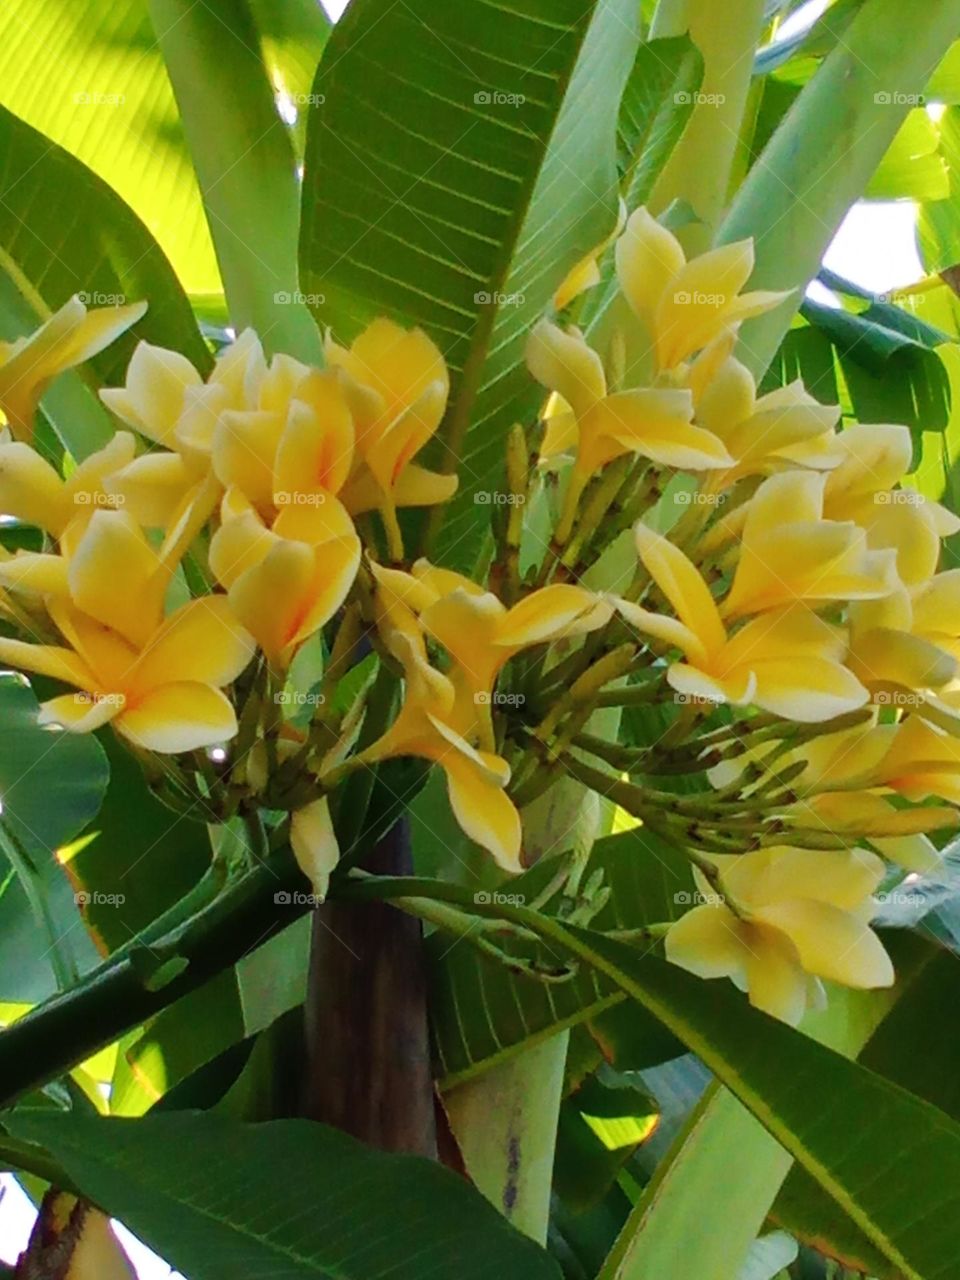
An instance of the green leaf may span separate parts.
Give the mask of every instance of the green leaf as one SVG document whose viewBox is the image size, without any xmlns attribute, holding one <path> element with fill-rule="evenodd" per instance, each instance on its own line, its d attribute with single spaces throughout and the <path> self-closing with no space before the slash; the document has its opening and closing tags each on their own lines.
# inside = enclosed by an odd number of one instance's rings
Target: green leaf
<svg viewBox="0 0 960 1280">
<path fill-rule="evenodd" d="M 235 0 L 215 8 L 187 0 L 149 0 L 150 11 L 177 100 L 215 246 L 233 326 L 255 326 L 268 350 L 286 352 L 307 360 L 319 357 L 319 334 L 298 295 L 296 253 L 299 189 L 294 152 L 287 129 L 279 117 L 258 34 L 247 0 Z"/>
<path fill-rule="evenodd" d="M 66 962 L 81 968 L 96 958 L 86 939 L 73 889 L 56 856 L 56 851 L 71 841 L 95 816 L 107 785 L 108 769 L 105 756 L 95 740 L 40 727 L 37 722 L 37 701 L 30 687 L 18 676 L 0 675 L 0 825 L 13 841 L 7 853 L 16 860 L 18 877 L 8 881 L 10 862 L 0 852 L 0 880 L 7 885 L 0 898 L 0 1001 L 35 1002 L 55 991 L 53 960 L 59 947 Z"/>
<path fill-rule="evenodd" d="M 0 102 L 94 170 L 144 220 L 172 262 L 187 291 L 199 293 L 219 293 L 219 275 L 196 181 L 175 102 L 145 0 L 19 0 L 16 6 L 6 6 L 0 16 Z M 38 201 L 31 213 L 61 218 L 70 204 L 62 193 L 53 201 Z M 46 236 L 41 238 L 69 263 L 83 262 L 62 253 L 60 235 Z M 32 174 L 22 184 L 31 187 Z"/>
<path fill-rule="evenodd" d="M 925 268 L 931 273 L 945 270 L 960 264 L 960 230 L 956 212 L 960 204 L 960 106 L 949 106 L 935 124 L 939 141 L 938 151 L 948 173 L 949 191 L 946 198 L 923 202 L 920 207 L 917 227 L 919 249 Z"/>
<path fill-rule="evenodd" d="M 201 370 L 211 361 L 186 297 L 160 247 L 133 211 L 94 173 L 8 111 L 0 109 L 0 271 L 6 286 L 0 293 L 0 337 L 8 340 L 28 331 L 77 292 L 92 306 L 147 299 L 150 305 L 142 321 L 90 362 L 100 382 L 120 382 L 136 341 L 141 338 L 183 351 Z M 94 401 L 85 415 L 97 414 L 91 429 L 100 435 L 88 442 L 69 419 L 70 401 L 54 420 L 71 452 L 81 457 L 106 439 L 111 430 L 109 415 Z M 57 403 L 51 390 L 43 404 Z"/>
<path fill-rule="evenodd" d="M 317 317 L 347 341 L 379 313 L 422 327 L 442 346 L 453 375 L 450 407 L 433 455 L 447 471 L 459 465 L 460 485 L 437 545 L 441 559 L 469 568 L 477 561 L 489 509 L 474 504 L 477 490 L 495 488 L 503 469 L 503 442 L 512 423 L 532 418 L 541 396 L 522 366 L 526 334 L 570 269 L 612 230 L 616 216 L 617 178 L 614 136 L 620 97 L 635 54 L 638 14 L 633 0 L 520 0 L 508 6 L 425 0 L 414 11 L 404 4 L 386 8 L 377 0 L 355 0 L 332 35 L 313 89 L 323 102 L 313 109 L 308 133 L 300 250 L 302 288 L 317 297 Z"/>
<path fill-rule="evenodd" d="M 939 151 L 939 138 L 936 126 L 924 108 L 920 107 L 909 113 L 870 181 L 865 194 L 866 198 L 878 200 L 911 199 L 919 201 L 936 201 L 946 199 L 951 192 L 947 166 Z"/>
<path fill-rule="evenodd" d="M 931 1103 L 956 1120 L 960 1120 L 960 1029 L 952 1013 L 960 967 L 960 959 L 951 952 L 927 945 L 916 957 L 895 1006 L 872 1035 L 859 1059 L 862 1065 Z M 898 1280 L 899 1272 L 804 1170 L 796 1167 L 789 1175 L 773 1209 L 774 1220 L 801 1239 L 851 1267 L 867 1272 L 879 1280 Z M 924 946 L 914 939 L 915 948 Z"/>
<path fill-rule="evenodd" d="M 910 41 L 902 40 L 903 9 L 898 0 L 865 0 L 840 42 L 804 89 L 737 193 L 718 235 L 723 244 L 753 235 L 756 246 L 756 265 L 751 287 L 803 290 L 816 273 L 825 252 L 851 205 L 859 198 L 906 116 L 911 96 L 920 93 L 956 32 L 957 12 L 954 0 L 934 0 L 911 13 Z M 777 309 L 744 325 L 740 355 L 760 377 L 774 356 L 799 301 L 798 294 Z"/>
<path fill-rule="evenodd" d="M 693 110 L 695 93 L 699 90 L 703 76 L 703 58 L 687 35 L 649 41 L 640 45 L 622 97 L 618 127 L 618 150 L 625 187 L 624 196 L 631 211 L 645 202 L 658 175 L 684 130 Z"/>
<path fill-rule="evenodd" d="M 588 1021 L 590 1030 L 605 1056 L 622 1070 L 643 1068 L 682 1052 L 677 1041 L 588 969 L 566 983 L 546 984 L 512 973 L 462 941 L 452 946 L 446 934 L 434 934 L 427 942 L 431 976 L 431 1013 L 438 1070 L 446 1088 L 472 1078 L 568 1026 Z M 591 853 L 586 876 L 603 869 L 604 881 L 611 889 L 610 901 L 597 918 L 598 928 L 633 928 L 677 918 L 687 909 L 693 885 L 686 857 L 641 828 L 598 840 Z M 556 870 L 548 859 L 504 887 L 505 894 L 532 902 Z M 541 956 L 545 963 L 556 962 L 555 950 L 547 949 Z M 482 890 L 479 901 L 491 901 L 491 893 Z"/>
<path fill-rule="evenodd" d="M 679 1035 L 849 1215 L 873 1243 L 910 1280 L 948 1280 L 960 1245 L 960 1125 L 931 1105 L 778 1022 L 752 1010 L 731 988 L 704 982 L 652 956 L 639 956 L 621 943 L 581 930 L 571 930 L 580 952 Z"/>
<path fill-rule="evenodd" d="M 423 1280 L 456 1275 L 459 1280 L 560 1280 L 557 1266 L 540 1248 L 516 1232 L 460 1176 L 421 1158 L 381 1154 L 328 1127 L 299 1120 L 245 1125 L 198 1113 L 155 1115 L 134 1121 L 18 1112 L 8 1122 L 13 1135 L 37 1142 L 56 1156 L 82 1191 L 193 1280 L 236 1280 L 236 1276 L 314 1277 L 325 1274 L 344 1280 Z"/>
<path fill-rule="evenodd" d="M 858 422 L 899 422 L 911 426 L 914 432 L 944 430 L 950 421 L 951 395 L 949 375 L 933 343 L 946 343 L 948 335 L 935 333 L 907 313 L 890 304 L 875 304 L 858 314 L 807 300 L 803 303 L 802 315 L 834 345 Z"/>
</svg>

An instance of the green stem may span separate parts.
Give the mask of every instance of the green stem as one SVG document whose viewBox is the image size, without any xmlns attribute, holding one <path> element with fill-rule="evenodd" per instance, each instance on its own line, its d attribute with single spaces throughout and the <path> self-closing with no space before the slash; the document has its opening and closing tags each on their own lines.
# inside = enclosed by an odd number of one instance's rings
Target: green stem
<svg viewBox="0 0 960 1280">
<path fill-rule="evenodd" d="M 743 0 L 737 5 L 719 5 L 713 0 L 660 0 L 651 28 L 651 37 L 676 36 L 688 32 L 704 58 L 704 77 L 690 121 L 658 179 L 648 203 L 656 215 L 680 199 L 691 206 L 701 221 L 684 228 L 680 235 L 690 253 L 699 253 L 709 248 L 726 202 L 751 80 L 754 56 L 763 28 L 764 0 Z"/>
</svg>

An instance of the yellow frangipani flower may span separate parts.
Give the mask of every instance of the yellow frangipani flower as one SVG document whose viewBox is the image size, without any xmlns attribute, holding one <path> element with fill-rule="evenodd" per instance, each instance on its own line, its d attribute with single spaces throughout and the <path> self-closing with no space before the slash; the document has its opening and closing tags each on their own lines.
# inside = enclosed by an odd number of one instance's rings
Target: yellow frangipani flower
<svg viewBox="0 0 960 1280">
<path fill-rule="evenodd" d="M 898 586 L 895 570 L 895 550 L 869 550 L 865 533 L 856 523 L 825 520 L 823 514 L 825 475 L 807 471 L 794 471 L 771 476 L 761 484 L 747 506 L 735 575 L 721 612 L 728 620 L 801 601 L 816 603 L 880 598 Z"/>
<path fill-rule="evenodd" d="M 226 588 L 237 618 L 254 636 L 270 662 L 279 669 L 286 668 L 302 642 L 330 620 L 343 603 L 355 579 L 360 560 L 360 542 L 349 516 L 334 496 L 310 505 L 285 505 L 269 527 L 253 507 L 230 513 L 210 542 L 210 566 L 218 582 Z"/>
<path fill-rule="evenodd" d="M 943 644 L 951 642 L 939 627 L 954 627 L 960 632 L 960 618 L 955 612 L 960 584 L 960 575 L 938 591 L 932 583 L 913 594 L 900 585 L 881 599 L 855 601 L 849 608 L 849 645 L 848 664 L 865 686 L 873 692 L 878 701 L 896 705 L 897 694 L 908 691 L 940 690 L 956 677 L 958 669 L 957 658 Z"/>
<path fill-rule="evenodd" d="M 327 364 L 344 372 L 356 428 L 356 444 L 363 463 L 347 487 L 343 498 L 350 511 L 369 509 L 371 476 L 378 492 L 378 505 L 430 505 L 448 500 L 457 489 L 457 476 L 433 473 L 413 463 L 413 459 L 437 431 L 446 409 L 449 392 L 449 376 L 445 360 L 433 341 L 420 329 L 406 330 L 384 317 L 373 321 L 354 341 L 348 350 L 328 338 L 326 346 Z"/>
<path fill-rule="evenodd" d="M 213 469 L 234 505 L 239 496 L 269 521 L 281 510 L 292 505 L 315 506 L 340 493 L 348 478 L 354 458 L 354 425 L 343 378 L 334 371 L 313 370 L 285 359 L 281 366 L 277 357 L 262 382 L 256 409 L 223 411 L 214 431 L 212 445 Z"/>
<path fill-rule="evenodd" d="M 753 619 L 730 635 L 705 580 L 687 556 L 663 536 L 638 523 L 635 534 L 640 559 L 677 614 L 673 619 L 622 599 L 614 600 L 619 613 L 635 628 L 683 651 L 687 662 L 671 664 L 666 675 L 671 687 L 690 700 L 757 706 L 793 721 L 808 722 L 827 720 L 866 704 L 869 694 L 843 664 L 845 636 L 802 605 L 793 605 Z"/>
<path fill-rule="evenodd" d="M 520 871 L 521 827 L 519 814 L 504 790 L 510 778 L 510 768 L 500 756 L 473 748 L 454 724 L 456 692 L 450 679 L 430 666 L 422 631 L 413 613 L 398 595 L 378 591 L 378 626 L 390 652 L 401 662 L 406 676 L 403 706 L 390 730 L 357 757 L 366 764 L 401 756 L 417 756 L 439 765 L 446 775 L 449 799 L 456 820 L 469 838 L 490 852 L 500 866 L 512 872 Z"/>
<path fill-rule="evenodd" d="M 632 214 L 616 247 L 617 273 L 621 289 L 632 309 L 643 324 L 652 343 L 658 371 L 670 371 L 749 318 L 771 309 L 786 299 L 790 293 L 763 291 L 740 294 L 754 268 L 753 241 L 745 240 L 716 248 L 688 262 L 677 238 L 642 207 Z"/>
<path fill-rule="evenodd" d="M 692 424 L 693 402 L 689 390 L 645 388 L 608 394 L 606 378 L 601 361 L 576 328 L 565 331 L 543 319 L 534 328 L 527 343 L 526 362 L 533 377 L 544 387 L 560 396 L 576 423 L 577 452 L 574 473 L 580 488 L 597 470 L 623 454 L 634 453 L 661 464 L 685 470 L 720 469 L 733 465 L 733 460 L 716 436 Z M 565 429 L 556 414 L 550 424 L 554 431 Z"/>
<path fill-rule="evenodd" d="M 872 895 L 886 872 L 882 860 L 867 850 L 817 851 L 783 846 L 734 856 L 710 855 L 718 869 L 723 896 L 728 895 L 730 906 L 701 876 L 697 879 L 706 900 L 672 925 L 664 943 L 668 960 L 704 978 L 730 977 L 748 995 L 752 1005 L 795 1026 L 809 1008 L 823 1000 L 819 979 L 835 981 L 851 987 L 869 989 L 893 985 L 894 973 L 890 959 L 868 923 L 872 913 Z"/>
<path fill-rule="evenodd" d="M 42 529 L 66 547 L 73 545 L 82 534 L 93 514 L 98 510 L 115 508 L 123 503 L 113 492 L 112 479 L 116 472 L 132 462 L 137 448 L 134 438 L 129 432 L 118 432 L 104 447 L 77 465 L 65 480 L 31 445 L 18 441 L 0 444 L 0 512 Z"/>
<path fill-rule="evenodd" d="M 619 202 L 617 222 L 611 234 L 582 258 L 570 271 L 556 291 L 553 300 L 555 311 L 561 311 L 585 291 L 599 283 L 601 278 L 598 260 L 622 233 L 627 217 L 627 209 L 622 197 Z"/>
<path fill-rule="evenodd" d="M 470 736 L 477 729 L 485 745 L 493 746 L 491 710 L 497 676 L 508 661 L 525 648 L 585 634 L 606 624 L 612 614 L 612 607 L 593 593 L 572 584 L 555 584 L 533 592 L 509 610 L 490 592 L 458 574 L 434 567 L 421 559 L 410 574 L 374 566 L 379 591 L 397 599 L 420 614 L 420 623 L 427 635 L 441 644 L 453 660 L 451 679 L 457 695 L 453 718 L 460 732 Z"/>
<path fill-rule="evenodd" d="M 74 732 L 89 732 L 108 722 L 138 747 L 164 753 L 178 753 L 224 741 L 236 734 L 235 710 L 221 690 L 238 676 L 253 656 L 253 641 L 234 616 L 225 595 L 193 599 L 164 619 L 163 600 L 170 574 L 137 525 L 126 513 L 99 511 L 93 517 L 65 567 L 63 581 L 56 583 L 51 572 L 48 611 L 68 646 L 42 645 L 0 638 L 0 660 L 22 670 L 62 680 L 81 692 L 55 697 L 41 706 L 42 720 Z M 35 557 L 53 562 L 57 557 Z"/>
<path fill-rule="evenodd" d="M 913 448 L 909 428 L 897 424 L 856 424 L 841 432 L 837 442 L 844 454 L 842 463 L 828 476 L 824 493 L 824 515 L 829 519 L 854 521 L 866 531 L 869 547 L 895 549 L 899 576 L 909 587 L 924 582 L 936 572 L 942 538 L 960 531 L 960 518 L 912 489 L 896 488 L 911 469 Z"/>
<path fill-rule="evenodd" d="M 866 839 L 887 857 L 912 872 L 929 873 L 941 866 L 941 857 L 925 833 L 957 827 L 959 814 L 946 806 L 896 807 L 891 797 L 898 795 L 915 802 L 935 796 L 960 804 L 960 743 L 925 724 L 912 714 L 898 723 L 862 726 L 812 741 L 787 759 L 804 759 L 808 764 L 797 785 L 804 796 L 787 816 L 796 825 L 848 836 L 853 844 Z"/>
<path fill-rule="evenodd" d="M 74 296 L 32 334 L 10 343 L 0 343 L 0 407 L 15 438 L 27 442 L 32 441 L 34 416 L 40 400 L 52 379 L 96 355 L 139 320 L 146 312 L 147 302 L 88 310 L 79 297 Z"/>
<path fill-rule="evenodd" d="M 803 466 L 823 470 L 837 466 L 842 459 L 834 427 L 840 416 L 839 406 L 822 405 L 808 394 L 799 380 L 757 398 L 755 382 L 749 370 L 735 358 L 729 357 L 716 371 L 695 401 L 697 423 L 720 439 L 737 463 L 731 472 L 709 477 L 711 489 L 731 483 L 743 476 Z"/>
</svg>

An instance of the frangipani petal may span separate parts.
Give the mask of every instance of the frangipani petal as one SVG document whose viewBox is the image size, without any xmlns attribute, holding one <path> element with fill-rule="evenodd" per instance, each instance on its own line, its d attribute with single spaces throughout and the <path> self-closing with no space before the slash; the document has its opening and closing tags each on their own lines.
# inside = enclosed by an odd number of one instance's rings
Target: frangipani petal
<svg viewBox="0 0 960 1280">
<path fill-rule="evenodd" d="M 572 409 L 578 418 L 606 395 L 606 379 L 599 356 L 588 346 L 580 331 L 575 329 L 565 332 L 550 321 L 542 320 L 531 331 L 526 348 L 526 362 L 532 376 L 549 391 L 557 392 Z"/>
<path fill-rule="evenodd" d="M 315 892 L 321 900 L 325 898 L 328 890 L 330 877 L 339 860 L 339 848 L 334 831 L 327 797 L 323 796 L 294 812 L 291 819 L 290 842 L 298 865 L 310 882 Z"/>
<path fill-rule="evenodd" d="M 254 653 L 254 641 L 234 615 L 227 596 L 211 595 L 188 601 L 166 619 L 137 664 L 132 680 L 137 688 L 145 689 L 185 680 L 221 687 L 234 681 L 248 664 Z"/>
<path fill-rule="evenodd" d="M 500 784 L 491 780 L 488 773 L 480 770 L 472 761 L 452 749 L 439 760 L 447 778 L 450 804 L 458 823 L 468 837 L 487 850 L 504 870 L 516 873 L 521 870 L 520 856 L 522 833 L 519 813 Z"/>
<path fill-rule="evenodd" d="M 116 729 L 140 748 L 166 754 L 174 754 L 203 748 L 230 740 L 236 734 L 237 724 L 233 706 L 223 693 L 205 684 L 185 681 L 157 687 L 132 704 L 127 704 L 115 721 Z"/>
<path fill-rule="evenodd" d="M 639 522 L 633 530 L 640 559 L 685 626 L 697 636 L 706 653 L 712 655 L 721 649 L 727 641 L 726 632 L 717 607 L 705 581 L 688 557 L 666 538 Z"/>
</svg>

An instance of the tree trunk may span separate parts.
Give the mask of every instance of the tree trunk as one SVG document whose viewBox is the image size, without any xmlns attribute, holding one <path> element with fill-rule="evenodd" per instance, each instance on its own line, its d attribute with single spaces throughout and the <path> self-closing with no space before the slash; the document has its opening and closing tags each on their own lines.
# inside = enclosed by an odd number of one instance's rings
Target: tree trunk
<svg viewBox="0 0 960 1280">
<path fill-rule="evenodd" d="M 308 994 L 305 1023 L 307 1072 L 304 1086 L 303 1115 L 331 1125 L 383 1151 L 415 1153 L 436 1159 L 437 1147 L 427 1013 L 427 992 L 420 922 L 383 903 L 353 904 L 330 902 L 314 912 Z M 412 870 L 409 823 L 403 818 L 375 848 L 364 869 L 380 875 L 410 875 Z"/>
</svg>

